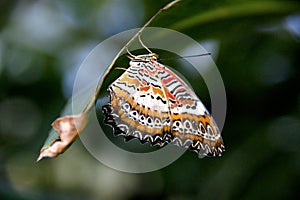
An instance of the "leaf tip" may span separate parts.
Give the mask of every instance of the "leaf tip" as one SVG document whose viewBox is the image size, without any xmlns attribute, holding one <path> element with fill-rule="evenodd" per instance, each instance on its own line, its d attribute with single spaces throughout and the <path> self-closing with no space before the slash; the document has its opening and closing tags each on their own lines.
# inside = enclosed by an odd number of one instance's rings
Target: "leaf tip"
<svg viewBox="0 0 300 200">
<path fill-rule="evenodd" d="M 44 157 L 42 154 L 43 153 L 40 153 L 36 161 L 37 162 L 41 161 Z"/>
<path fill-rule="evenodd" d="M 49 148 L 45 148 L 41 150 L 39 155 L 36 161 L 37 162 L 38 162 L 45 158 L 52 158 L 57 156 L 58 155 L 55 150 L 54 152 L 53 149 L 52 150 L 50 146 Z"/>
</svg>

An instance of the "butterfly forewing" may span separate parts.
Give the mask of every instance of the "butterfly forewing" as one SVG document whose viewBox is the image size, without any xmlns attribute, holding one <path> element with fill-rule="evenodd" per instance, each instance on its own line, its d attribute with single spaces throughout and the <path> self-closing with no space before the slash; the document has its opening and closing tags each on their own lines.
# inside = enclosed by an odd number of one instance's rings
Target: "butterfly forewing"
<svg viewBox="0 0 300 200">
<path fill-rule="evenodd" d="M 172 119 L 171 132 L 173 137 L 172 141 L 179 146 L 185 147 L 204 155 L 215 156 L 221 154 L 224 148 L 220 133 L 214 121 L 203 104 L 192 90 L 187 85 L 184 81 L 164 65 L 161 64 L 155 61 L 151 61 L 154 65 L 167 92 Z"/>
</svg>

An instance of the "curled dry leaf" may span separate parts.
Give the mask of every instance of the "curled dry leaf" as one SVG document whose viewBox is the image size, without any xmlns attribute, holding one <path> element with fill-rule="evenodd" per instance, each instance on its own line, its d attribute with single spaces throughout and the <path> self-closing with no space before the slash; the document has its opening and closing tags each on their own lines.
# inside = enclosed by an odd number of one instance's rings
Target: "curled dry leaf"
<svg viewBox="0 0 300 200">
<path fill-rule="evenodd" d="M 55 120 L 52 124 L 53 129 L 59 134 L 55 137 L 49 138 L 48 138 L 41 150 L 38 158 L 37 161 L 39 161 L 44 158 L 48 157 L 52 158 L 57 156 L 65 151 L 71 144 L 79 135 L 82 131 L 86 124 L 86 113 L 80 113 L 82 114 L 62 117 Z"/>
</svg>

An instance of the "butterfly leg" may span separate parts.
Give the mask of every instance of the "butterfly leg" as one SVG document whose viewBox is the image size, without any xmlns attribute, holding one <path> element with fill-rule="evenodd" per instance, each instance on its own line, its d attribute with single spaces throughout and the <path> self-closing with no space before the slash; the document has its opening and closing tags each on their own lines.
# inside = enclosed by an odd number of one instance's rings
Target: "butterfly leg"
<svg viewBox="0 0 300 200">
<path fill-rule="evenodd" d="M 128 45 L 127 47 L 126 45 L 127 57 L 132 60 L 136 58 L 136 56 L 131 53 L 128 49 Z"/>
<path fill-rule="evenodd" d="M 140 43 L 148 52 L 152 54 L 153 52 L 142 42 L 141 38 L 141 34 L 139 34 L 138 37 L 138 39 Z"/>
</svg>

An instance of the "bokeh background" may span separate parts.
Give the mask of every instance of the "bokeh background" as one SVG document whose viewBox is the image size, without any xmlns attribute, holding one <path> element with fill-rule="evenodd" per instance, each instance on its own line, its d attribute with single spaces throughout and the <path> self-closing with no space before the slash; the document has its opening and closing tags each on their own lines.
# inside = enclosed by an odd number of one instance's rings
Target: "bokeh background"
<svg viewBox="0 0 300 200">
<path fill-rule="evenodd" d="M 80 141 L 76 141 L 62 156 L 37 163 L 35 161 L 47 135 L 52 121 L 59 116 L 67 101 L 71 97 L 73 83 L 78 67 L 91 50 L 99 43 L 110 36 L 125 30 L 142 26 L 155 12 L 169 1 L 137 0 L 87 0 L 83 1 L 61 0 L 33 0 L 25 1 L 1 0 L 0 5 L 0 199 L 142 199 L 299 199 L 300 157 L 300 64 L 299 59 L 300 45 L 300 5 L 297 1 L 283 0 L 220 0 L 216 1 L 204 0 L 185 0 L 159 16 L 151 25 L 177 30 L 197 40 L 211 52 L 223 78 L 227 93 L 228 109 L 225 125 L 222 134 L 227 149 L 222 157 L 198 159 L 196 154 L 188 152 L 171 165 L 158 171 L 144 174 L 132 174 L 115 171 L 101 164 L 88 154 Z M 209 97 L 203 97 L 205 102 L 209 105 Z"/>
</svg>

